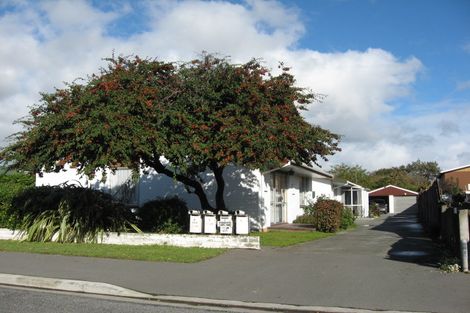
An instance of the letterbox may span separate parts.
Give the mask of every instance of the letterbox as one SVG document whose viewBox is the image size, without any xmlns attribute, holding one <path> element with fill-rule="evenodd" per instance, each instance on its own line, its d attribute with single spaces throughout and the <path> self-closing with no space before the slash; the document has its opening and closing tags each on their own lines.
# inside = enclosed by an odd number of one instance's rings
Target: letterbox
<svg viewBox="0 0 470 313">
<path fill-rule="evenodd" d="M 192 233 L 202 233 L 202 221 L 201 212 L 197 210 L 191 210 L 187 213 L 190 215 L 189 232 Z"/>
<path fill-rule="evenodd" d="M 244 235 L 250 234 L 249 233 L 249 218 L 247 214 L 243 211 L 242 210 L 239 210 L 235 211 L 235 234 Z"/>
<path fill-rule="evenodd" d="M 216 217 L 214 213 L 208 210 L 204 210 L 203 213 L 203 223 L 204 233 L 207 234 L 215 234 L 216 232 Z"/>
<path fill-rule="evenodd" d="M 229 212 L 223 210 L 219 210 L 218 213 L 218 219 L 219 217 L 218 225 L 219 233 L 222 234 L 233 234 L 233 218 L 229 213 Z"/>
</svg>

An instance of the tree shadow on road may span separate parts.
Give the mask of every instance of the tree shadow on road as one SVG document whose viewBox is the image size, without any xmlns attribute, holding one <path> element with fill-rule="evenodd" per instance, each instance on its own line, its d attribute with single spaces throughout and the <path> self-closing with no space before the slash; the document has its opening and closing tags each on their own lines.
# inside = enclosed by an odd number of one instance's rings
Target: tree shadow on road
<svg viewBox="0 0 470 313">
<path fill-rule="evenodd" d="M 387 252 L 387 258 L 394 261 L 413 263 L 425 266 L 434 267 L 439 267 L 439 263 L 442 255 L 442 251 L 438 244 L 427 237 L 422 227 L 419 223 L 415 212 L 412 207 L 402 213 L 390 216 L 385 219 L 383 223 L 373 228 L 373 230 L 393 233 L 399 236 L 401 238 L 390 246 L 391 249 Z"/>
</svg>

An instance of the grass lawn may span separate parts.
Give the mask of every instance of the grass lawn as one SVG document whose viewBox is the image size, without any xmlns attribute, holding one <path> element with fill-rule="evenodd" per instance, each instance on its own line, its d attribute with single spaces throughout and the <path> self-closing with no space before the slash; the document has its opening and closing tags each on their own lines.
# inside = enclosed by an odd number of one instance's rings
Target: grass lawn
<svg viewBox="0 0 470 313">
<path fill-rule="evenodd" d="M 266 246 L 283 247 L 297 244 L 324 238 L 329 237 L 335 234 L 330 233 L 326 233 L 313 231 L 292 231 L 274 230 L 268 231 L 270 232 L 252 233 L 251 235 L 260 237 L 261 246 Z"/>
<path fill-rule="evenodd" d="M 187 248 L 168 246 L 147 245 L 143 246 L 118 245 L 96 244 L 51 243 L 53 242 L 42 243 L 36 242 L 23 242 L 11 240 L 0 240 L 0 251 L 37 253 L 44 254 L 51 254 L 77 256 L 95 257 L 106 258 L 135 260 L 188 263 L 197 262 L 217 256 L 225 252 L 227 249 L 191 248 Z"/>
</svg>

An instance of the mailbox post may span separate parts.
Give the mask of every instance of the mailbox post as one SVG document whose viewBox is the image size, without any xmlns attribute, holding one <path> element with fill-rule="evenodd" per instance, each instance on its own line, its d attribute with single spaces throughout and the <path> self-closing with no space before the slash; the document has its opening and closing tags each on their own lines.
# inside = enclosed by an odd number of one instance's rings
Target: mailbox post
<svg viewBox="0 0 470 313">
<path fill-rule="evenodd" d="M 468 263 L 469 259 L 468 245 L 470 237 L 469 234 L 469 222 L 468 218 L 470 205 L 470 190 L 467 190 L 465 200 L 462 207 L 459 210 L 459 227 L 460 243 L 462 263 L 462 268 L 463 272 L 468 272 L 468 267 L 469 267 Z M 470 185 L 466 188 L 470 189 Z"/>
<path fill-rule="evenodd" d="M 233 219 L 229 212 L 223 210 L 219 210 L 218 213 L 219 220 L 218 223 L 219 233 L 222 234 L 232 234 L 233 232 Z"/>
</svg>

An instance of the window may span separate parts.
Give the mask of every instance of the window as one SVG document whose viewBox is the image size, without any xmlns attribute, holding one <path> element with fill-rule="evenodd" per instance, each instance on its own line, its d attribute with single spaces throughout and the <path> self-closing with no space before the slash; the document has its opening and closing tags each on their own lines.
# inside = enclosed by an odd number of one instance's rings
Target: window
<svg viewBox="0 0 470 313">
<path fill-rule="evenodd" d="M 300 188 L 300 205 L 303 206 L 308 205 L 311 200 L 315 197 L 314 192 L 312 192 L 312 181 L 310 177 L 301 177 Z"/>
<path fill-rule="evenodd" d="M 352 192 L 353 198 L 351 202 L 351 191 L 348 189 L 347 188 L 344 192 L 345 196 L 345 205 L 355 205 L 359 204 L 358 199 L 358 192 L 357 190 L 353 190 Z"/>
</svg>

